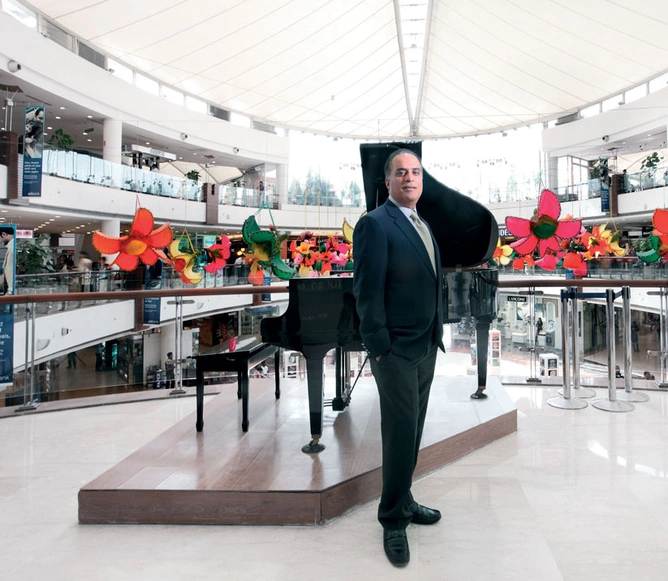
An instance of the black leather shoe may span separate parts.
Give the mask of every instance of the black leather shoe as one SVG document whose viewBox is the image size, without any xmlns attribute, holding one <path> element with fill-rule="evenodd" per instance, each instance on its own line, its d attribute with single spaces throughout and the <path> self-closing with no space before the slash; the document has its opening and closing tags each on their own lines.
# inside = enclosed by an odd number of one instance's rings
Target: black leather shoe
<svg viewBox="0 0 668 581">
<path fill-rule="evenodd" d="M 440 511 L 415 503 L 416 504 L 412 507 L 413 515 L 411 522 L 415 524 L 428 525 L 436 523 L 441 519 L 441 515 Z"/>
<path fill-rule="evenodd" d="M 384 540 L 383 538 L 384 549 L 388 559 L 393 565 L 401 567 L 406 565 L 410 559 L 410 552 L 405 530 L 384 530 Z"/>
</svg>

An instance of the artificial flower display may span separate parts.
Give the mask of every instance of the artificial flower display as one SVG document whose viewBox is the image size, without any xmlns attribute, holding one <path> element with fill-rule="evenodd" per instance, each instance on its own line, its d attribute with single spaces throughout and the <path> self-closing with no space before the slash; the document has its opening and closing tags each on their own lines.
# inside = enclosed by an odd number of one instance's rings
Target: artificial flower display
<svg viewBox="0 0 668 581">
<path fill-rule="evenodd" d="M 292 241 L 289 248 L 291 255 L 300 277 L 307 277 L 328 276 L 332 271 L 334 266 L 341 270 L 352 271 L 352 243 L 342 242 L 338 234 L 331 234 L 323 242 L 318 242 L 316 237 L 310 232 L 304 232 L 297 239 Z"/>
<path fill-rule="evenodd" d="M 208 248 L 204 249 L 208 263 L 204 268 L 208 273 L 213 273 L 225 267 L 231 254 L 231 242 L 227 236 L 221 236 L 221 242 L 212 245 Z"/>
<path fill-rule="evenodd" d="M 159 258 L 168 261 L 162 250 L 172 242 L 173 232 L 168 222 L 154 230 L 154 217 L 148 209 L 139 207 L 136 212 L 129 234 L 125 236 L 117 237 L 108 236 L 98 231 L 94 232 L 92 241 L 95 248 L 102 254 L 118 254 L 112 263 L 118 266 L 121 270 L 130 271 L 135 270 L 140 262 L 149 266 L 155 264 Z"/>
<path fill-rule="evenodd" d="M 196 285 L 202 280 L 203 276 L 202 269 L 198 267 L 198 253 L 194 248 L 188 234 L 184 232 L 180 237 L 171 243 L 169 249 L 169 254 L 173 268 L 180 274 L 180 278 L 184 283 Z"/>
<path fill-rule="evenodd" d="M 184 232 L 180 237 L 172 242 L 169 247 L 169 260 L 174 268 L 180 275 L 181 280 L 187 284 L 199 284 L 203 277 L 203 269 L 212 274 L 226 266 L 230 253 L 231 242 L 227 236 L 221 236 L 220 242 L 205 248 L 199 249 L 194 247 L 188 233 Z"/>
<path fill-rule="evenodd" d="M 668 210 L 660 208 L 657 208 L 653 214 L 652 221 L 654 228 L 653 235 L 658 237 L 662 243 L 668 245 Z"/>
<path fill-rule="evenodd" d="M 270 268 L 277 277 L 283 280 L 288 280 L 294 276 L 294 270 L 287 266 L 280 255 L 281 245 L 288 236 L 277 234 L 275 227 L 268 230 L 262 230 L 254 216 L 250 216 L 244 223 L 242 229 L 243 238 L 248 245 L 248 251 L 244 253 L 244 261 L 250 265 L 250 274 L 248 279 L 251 284 L 261 284 L 264 279 L 264 269 Z"/>
<path fill-rule="evenodd" d="M 492 257 L 492 260 L 498 265 L 507 266 L 511 261 L 511 257 L 513 253 L 513 250 L 510 245 L 502 245 L 500 237 L 497 241 L 497 245 Z"/>
<path fill-rule="evenodd" d="M 510 245 L 519 255 L 529 255 L 537 249 L 540 258 L 544 257 L 548 251 L 558 252 L 560 248 L 560 242 L 564 239 L 572 238 L 580 232 L 581 226 L 581 220 L 564 219 L 559 221 L 561 207 L 557 197 L 551 190 L 542 190 L 537 210 L 531 220 L 512 216 L 506 218 L 506 226 L 511 234 L 519 238 Z"/>
</svg>

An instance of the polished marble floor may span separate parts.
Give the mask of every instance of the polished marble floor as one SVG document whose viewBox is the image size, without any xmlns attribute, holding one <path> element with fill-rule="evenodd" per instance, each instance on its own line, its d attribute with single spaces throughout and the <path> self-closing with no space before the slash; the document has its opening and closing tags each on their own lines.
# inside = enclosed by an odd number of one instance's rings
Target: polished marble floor
<svg viewBox="0 0 668 581">
<path fill-rule="evenodd" d="M 553 387 L 508 386 L 504 388 L 518 409 L 518 431 L 420 479 L 413 487 L 418 500 L 442 510 L 444 520 L 432 527 L 411 525 L 407 530 L 413 559 L 406 569 L 394 569 L 384 557 L 374 501 L 321 527 L 256 526 L 77 525 L 77 491 L 85 484 L 193 412 L 193 398 L 163 399 L 7 417 L 0 421 L 0 520 L 3 538 L 0 544 L 0 578 L 5 581 L 152 580 L 214 579 L 247 580 L 339 579 L 502 580 L 662 580 L 668 578 L 668 393 L 650 392 L 650 400 L 628 413 L 608 413 L 591 407 L 576 411 L 556 409 L 545 402 L 557 392 Z M 456 367 L 441 359 L 437 371 L 457 383 Z"/>
</svg>

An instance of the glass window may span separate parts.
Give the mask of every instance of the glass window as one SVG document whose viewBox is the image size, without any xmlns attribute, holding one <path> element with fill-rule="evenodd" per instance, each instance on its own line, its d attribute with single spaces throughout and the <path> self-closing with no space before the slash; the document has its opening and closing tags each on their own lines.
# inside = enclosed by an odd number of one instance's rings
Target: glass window
<svg viewBox="0 0 668 581">
<path fill-rule="evenodd" d="M 158 82 L 143 75 L 136 72 L 135 77 L 135 83 L 137 87 L 150 93 L 154 95 L 159 95 L 159 87 L 160 87 Z"/>
<path fill-rule="evenodd" d="M 581 117 L 584 118 L 591 117 L 596 115 L 599 114 L 600 110 L 600 102 L 585 108 L 581 109 L 580 114 L 581 112 Z"/>
<path fill-rule="evenodd" d="M 37 22 L 36 13 L 21 5 L 20 3 L 13 0 L 2 0 L 2 10 L 29 28 L 36 28 Z"/>
<path fill-rule="evenodd" d="M 647 84 L 643 82 L 643 84 L 636 87 L 625 92 L 625 103 L 629 103 L 639 99 L 647 95 Z"/>
<path fill-rule="evenodd" d="M 161 96 L 170 102 L 178 105 L 183 107 L 184 101 L 184 94 L 170 87 L 165 85 L 161 85 Z"/>
<path fill-rule="evenodd" d="M 185 100 L 186 109 L 187 108 L 198 113 L 208 114 L 208 106 L 206 102 L 188 95 L 186 95 Z"/>
<path fill-rule="evenodd" d="M 660 89 L 666 88 L 668 85 L 668 72 L 650 81 L 649 82 L 649 92 L 652 93 Z"/>
<path fill-rule="evenodd" d="M 603 101 L 601 105 L 602 111 L 605 112 L 616 108 L 624 103 L 624 99 L 623 94 L 618 94 Z"/>
<path fill-rule="evenodd" d="M 251 121 L 249 117 L 242 115 L 238 113 L 230 112 L 230 122 L 236 125 L 251 128 Z"/>
<path fill-rule="evenodd" d="M 107 63 L 108 69 L 111 74 L 131 84 L 133 83 L 133 76 L 134 78 L 133 70 L 126 66 L 112 59 L 108 58 Z"/>
</svg>

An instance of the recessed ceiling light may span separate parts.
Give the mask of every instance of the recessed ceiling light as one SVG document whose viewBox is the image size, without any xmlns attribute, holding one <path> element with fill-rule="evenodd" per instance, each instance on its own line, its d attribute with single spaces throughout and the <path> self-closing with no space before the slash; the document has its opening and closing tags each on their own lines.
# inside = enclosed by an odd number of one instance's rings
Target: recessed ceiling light
<svg viewBox="0 0 668 581">
<path fill-rule="evenodd" d="M 88 120 L 89 119 L 91 119 L 94 117 L 91 115 L 87 115 Z"/>
<path fill-rule="evenodd" d="M 150 142 L 146 141 L 148 142 L 145 142 L 146 145 L 150 145 Z"/>
<path fill-rule="evenodd" d="M 65 110 L 65 107 L 64 106 L 60 106 L 59 109 L 61 110 Z"/>
<path fill-rule="evenodd" d="M 58 215 L 53 216 L 56 218 L 60 218 L 62 216 Z"/>
<path fill-rule="evenodd" d="M 51 126 L 47 126 L 48 131 L 49 130 L 52 130 L 52 127 Z"/>
<path fill-rule="evenodd" d="M 59 116 L 55 116 L 56 121 L 57 120 L 59 120 L 62 118 Z"/>
<path fill-rule="evenodd" d="M 87 139 L 87 142 L 92 142 L 92 139 L 88 138 L 90 139 Z"/>
</svg>

